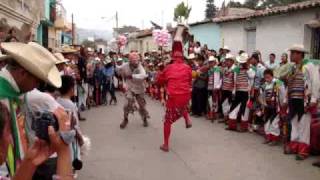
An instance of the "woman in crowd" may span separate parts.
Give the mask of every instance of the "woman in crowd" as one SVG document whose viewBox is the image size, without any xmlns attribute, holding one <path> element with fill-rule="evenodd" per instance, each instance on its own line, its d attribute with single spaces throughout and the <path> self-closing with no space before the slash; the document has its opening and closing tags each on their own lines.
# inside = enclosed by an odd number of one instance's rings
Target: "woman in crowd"
<svg viewBox="0 0 320 180">
<path fill-rule="evenodd" d="M 208 75 L 207 71 L 205 72 L 201 72 L 201 68 L 203 67 L 204 63 L 205 60 L 203 56 L 198 56 L 197 61 L 196 59 L 199 68 L 197 71 L 197 75 L 193 83 L 192 98 L 192 114 L 196 116 L 201 116 L 206 114 L 207 112 L 208 93 L 207 88 L 208 79 Z"/>
</svg>

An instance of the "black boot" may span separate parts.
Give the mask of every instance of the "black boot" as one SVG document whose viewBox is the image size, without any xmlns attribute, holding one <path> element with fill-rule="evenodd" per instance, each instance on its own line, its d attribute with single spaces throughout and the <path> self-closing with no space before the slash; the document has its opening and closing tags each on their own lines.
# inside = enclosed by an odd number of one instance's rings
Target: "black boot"
<svg viewBox="0 0 320 180">
<path fill-rule="evenodd" d="M 149 124 L 146 117 L 144 118 L 143 119 L 143 125 L 144 127 L 148 127 L 149 125 Z"/>
<path fill-rule="evenodd" d="M 124 119 L 120 125 L 120 129 L 125 129 L 128 123 L 128 118 L 124 118 Z"/>
<path fill-rule="evenodd" d="M 320 161 L 313 163 L 312 165 L 316 167 L 320 168 Z"/>
</svg>

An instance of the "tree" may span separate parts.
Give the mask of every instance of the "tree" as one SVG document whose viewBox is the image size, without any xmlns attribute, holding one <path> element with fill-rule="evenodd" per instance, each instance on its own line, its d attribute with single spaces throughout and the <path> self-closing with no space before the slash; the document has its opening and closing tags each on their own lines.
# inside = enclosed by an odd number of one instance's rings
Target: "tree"
<svg viewBox="0 0 320 180">
<path fill-rule="evenodd" d="M 86 47 L 90 47 L 94 49 L 96 49 L 96 45 L 94 41 L 90 41 L 86 39 L 86 41 L 85 39 L 82 43 L 82 45 Z"/>
<path fill-rule="evenodd" d="M 233 8 L 240 8 L 244 7 L 244 5 L 237 1 L 235 1 L 231 0 L 228 4 L 228 7 Z"/>
<path fill-rule="evenodd" d="M 205 13 L 205 18 L 207 19 L 211 19 L 215 17 L 217 10 L 217 9 L 214 3 L 214 0 L 207 0 L 206 8 Z"/>
</svg>

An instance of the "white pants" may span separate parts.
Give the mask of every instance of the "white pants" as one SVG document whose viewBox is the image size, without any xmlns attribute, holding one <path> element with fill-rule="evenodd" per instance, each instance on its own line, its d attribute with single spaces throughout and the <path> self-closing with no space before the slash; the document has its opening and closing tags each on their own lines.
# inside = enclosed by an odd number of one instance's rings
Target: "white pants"
<svg viewBox="0 0 320 180">
<path fill-rule="evenodd" d="M 308 145 L 310 144 L 310 135 L 311 121 L 311 117 L 309 113 L 302 115 L 300 122 L 299 120 L 298 122 L 298 116 L 296 116 L 292 119 L 291 126 L 291 141 L 293 142 L 297 142 L 304 143 Z"/>
<path fill-rule="evenodd" d="M 280 119 L 278 114 L 273 120 L 272 123 L 270 118 L 267 122 L 266 122 L 264 126 L 265 134 L 268 135 L 270 134 L 276 136 L 280 136 L 280 129 L 279 125 Z"/>
</svg>

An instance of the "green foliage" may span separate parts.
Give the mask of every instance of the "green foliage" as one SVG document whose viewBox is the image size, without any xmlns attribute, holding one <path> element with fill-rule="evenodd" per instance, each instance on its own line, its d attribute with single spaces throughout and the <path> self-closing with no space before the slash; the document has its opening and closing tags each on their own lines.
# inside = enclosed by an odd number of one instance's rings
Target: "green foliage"
<svg viewBox="0 0 320 180">
<path fill-rule="evenodd" d="M 207 0 L 206 8 L 205 13 L 205 18 L 208 19 L 214 18 L 216 14 L 217 9 L 215 5 L 214 4 L 214 0 Z"/>
<path fill-rule="evenodd" d="M 96 45 L 94 41 L 84 40 L 82 43 L 82 45 L 86 47 L 90 47 L 94 49 L 96 49 Z"/>
<path fill-rule="evenodd" d="M 179 4 L 178 4 L 176 8 L 174 10 L 174 21 L 182 23 L 181 22 L 183 21 L 183 17 L 186 21 L 188 19 L 191 11 L 191 6 L 190 8 L 184 4 L 184 2 L 183 2 Z"/>
</svg>

